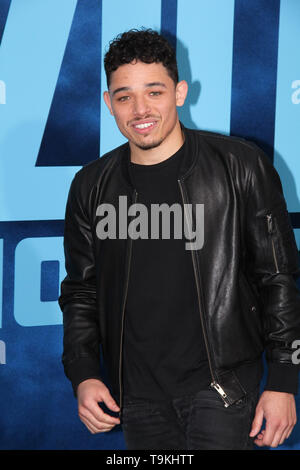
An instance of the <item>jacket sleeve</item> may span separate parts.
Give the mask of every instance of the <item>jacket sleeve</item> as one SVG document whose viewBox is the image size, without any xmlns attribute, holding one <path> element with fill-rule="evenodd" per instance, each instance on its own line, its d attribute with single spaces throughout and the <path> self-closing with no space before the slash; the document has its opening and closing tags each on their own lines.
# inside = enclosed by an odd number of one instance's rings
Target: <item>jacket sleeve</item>
<svg viewBox="0 0 300 470">
<path fill-rule="evenodd" d="M 268 367 L 268 374 L 265 389 L 293 393 L 297 393 L 298 381 L 298 366 L 293 361 L 293 341 L 300 338 L 300 295 L 296 280 L 299 274 L 299 255 L 288 213 L 279 176 L 268 157 L 258 150 L 256 157 L 256 163 L 249 177 L 246 218 L 248 258 L 248 264 L 256 285 L 260 301 L 265 349 L 265 355 Z"/>
<path fill-rule="evenodd" d="M 58 301 L 63 314 L 63 350 L 62 361 L 66 375 L 71 382 L 75 396 L 77 387 L 83 380 L 90 378 L 100 378 L 100 335 L 96 307 L 96 295 L 95 262 L 93 248 L 93 242 L 89 217 L 83 195 L 82 184 L 78 171 L 73 180 L 69 192 L 66 208 L 65 218 L 64 237 L 65 264 L 67 275 L 61 284 L 61 293 Z"/>
</svg>

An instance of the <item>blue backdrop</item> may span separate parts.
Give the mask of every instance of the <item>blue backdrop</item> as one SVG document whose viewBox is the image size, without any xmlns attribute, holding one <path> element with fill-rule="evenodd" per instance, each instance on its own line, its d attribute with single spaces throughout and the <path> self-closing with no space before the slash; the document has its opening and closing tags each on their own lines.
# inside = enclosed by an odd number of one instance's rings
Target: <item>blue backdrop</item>
<svg viewBox="0 0 300 470">
<path fill-rule="evenodd" d="M 61 366 L 62 340 L 62 316 L 57 303 L 60 282 L 65 275 L 63 249 L 63 220 L 67 194 L 73 175 L 82 165 L 124 142 L 111 116 L 102 103 L 102 94 L 106 87 L 103 65 L 103 56 L 110 40 L 118 33 L 133 27 L 150 27 L 168 33 L 176 47 L 181 79 L 185 78 L 189 84 L 189 94 L 185 108 L 180 110 L 180 118 L 187 127 L 207 129 L 249 138 L 264 148 L 280 174 L 297 241 L 300 247 L 300 176 L 299 141 L 300 106 L 300 0 L 153 0 L 149 2 L 132 0 L 0 0 L 0 251 L 0 449 L 125 449 L 121 428 L 108 433 L 91 435 L 77 417 L 77 403 Z M 297 425 L 291 437 L 281 449 L 300 449 L 300 426 Z"/>
</svg>

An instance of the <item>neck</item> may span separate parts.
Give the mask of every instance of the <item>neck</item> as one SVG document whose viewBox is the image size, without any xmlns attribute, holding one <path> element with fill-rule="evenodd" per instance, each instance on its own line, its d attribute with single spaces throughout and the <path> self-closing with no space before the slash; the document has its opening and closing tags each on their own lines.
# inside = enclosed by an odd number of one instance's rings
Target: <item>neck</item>
<svg viewBox="0 0 300 470">
<path fill-rule="evenodd" d="M 159 163 L 167 159 L 176 153 L 184 143 L 184 134 L 178 121 L 174 129 L 164 140 L 160 145 L 154 148 L 147 150 L 141 149 L 134 144 L 129 141 L 130 149 L 130 154 L 131 162 L 144 165 L 150 165 Z"/>
</svg>

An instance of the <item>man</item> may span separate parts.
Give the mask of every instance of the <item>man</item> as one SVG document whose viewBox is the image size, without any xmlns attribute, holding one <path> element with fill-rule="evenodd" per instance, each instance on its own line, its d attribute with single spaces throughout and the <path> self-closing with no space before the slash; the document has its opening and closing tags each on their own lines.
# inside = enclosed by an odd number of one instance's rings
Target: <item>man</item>
<svg viewBox="0 0 300 470">
<path fill-rule="evenodd" d="M 296 421 L 294 396 L 297 392 L 298 370 L 292 359 L 293 341 L 300 338 L 300 298 L 294 275 L 299 272 L 298 254 L 278 175 L 266 156 L 255 145 L 241 139 L 186 129 L 179 121 L 176 107 L 184 104 L 188 86 L 184 80 L 179 81 L 175 53 L 165 38 L 151 30 L 132 30 L 119 36 L 111 43 L 105 59 L 108 90 L 104 94 L 105 103 L 128 142 L 86 166 L 75 175 L 68 198 L 65 223 L 65 252 L 67 276 L 61 286 L 60 304 L 64 320 L 64 342 L 63 363 L 77 398 L 80 419 L 92 433 L 109 431 L 121 421 L 128 449 L 252 449 L 253 444 L 276 447 L 289 437 Z M 182 210 L 182 224 L 174 222 L 173 230 L 163 232 L 149 213 L 159 205 Z M 111 390 L 104 384 L 99 371 L 99 349 L 100 343 L 109 374 Z M 269 375 L 264 390 L 258 401 L 259 384 L 262 376 L 262 354 L 265 349 Z M 183 224 L 185 238 L 178 236 Z M 102 402 L 108 407 L 105 412 L 98 404 Z M 147 217 L 141 215 L 146 207 Z M 140 218 L 131 219 L 140 212 Z M 262 429 L 264 417 L 267 425 Z"/>
</svg>

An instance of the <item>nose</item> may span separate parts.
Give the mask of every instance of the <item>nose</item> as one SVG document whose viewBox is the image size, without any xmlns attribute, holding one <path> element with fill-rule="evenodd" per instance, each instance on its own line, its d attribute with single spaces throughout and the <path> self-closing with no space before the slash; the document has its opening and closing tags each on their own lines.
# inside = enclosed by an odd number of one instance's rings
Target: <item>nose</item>
<svg viewBox="0 0 300 470">
<path fill-rule="evenodd" d="M 138 96 L 140 97 L 135 97 L 133 111 L 136 117 L 143 117 L 149 113 L 150 111 L 150 106 L 147 100 L 144 96 Z"/>
</svg>

